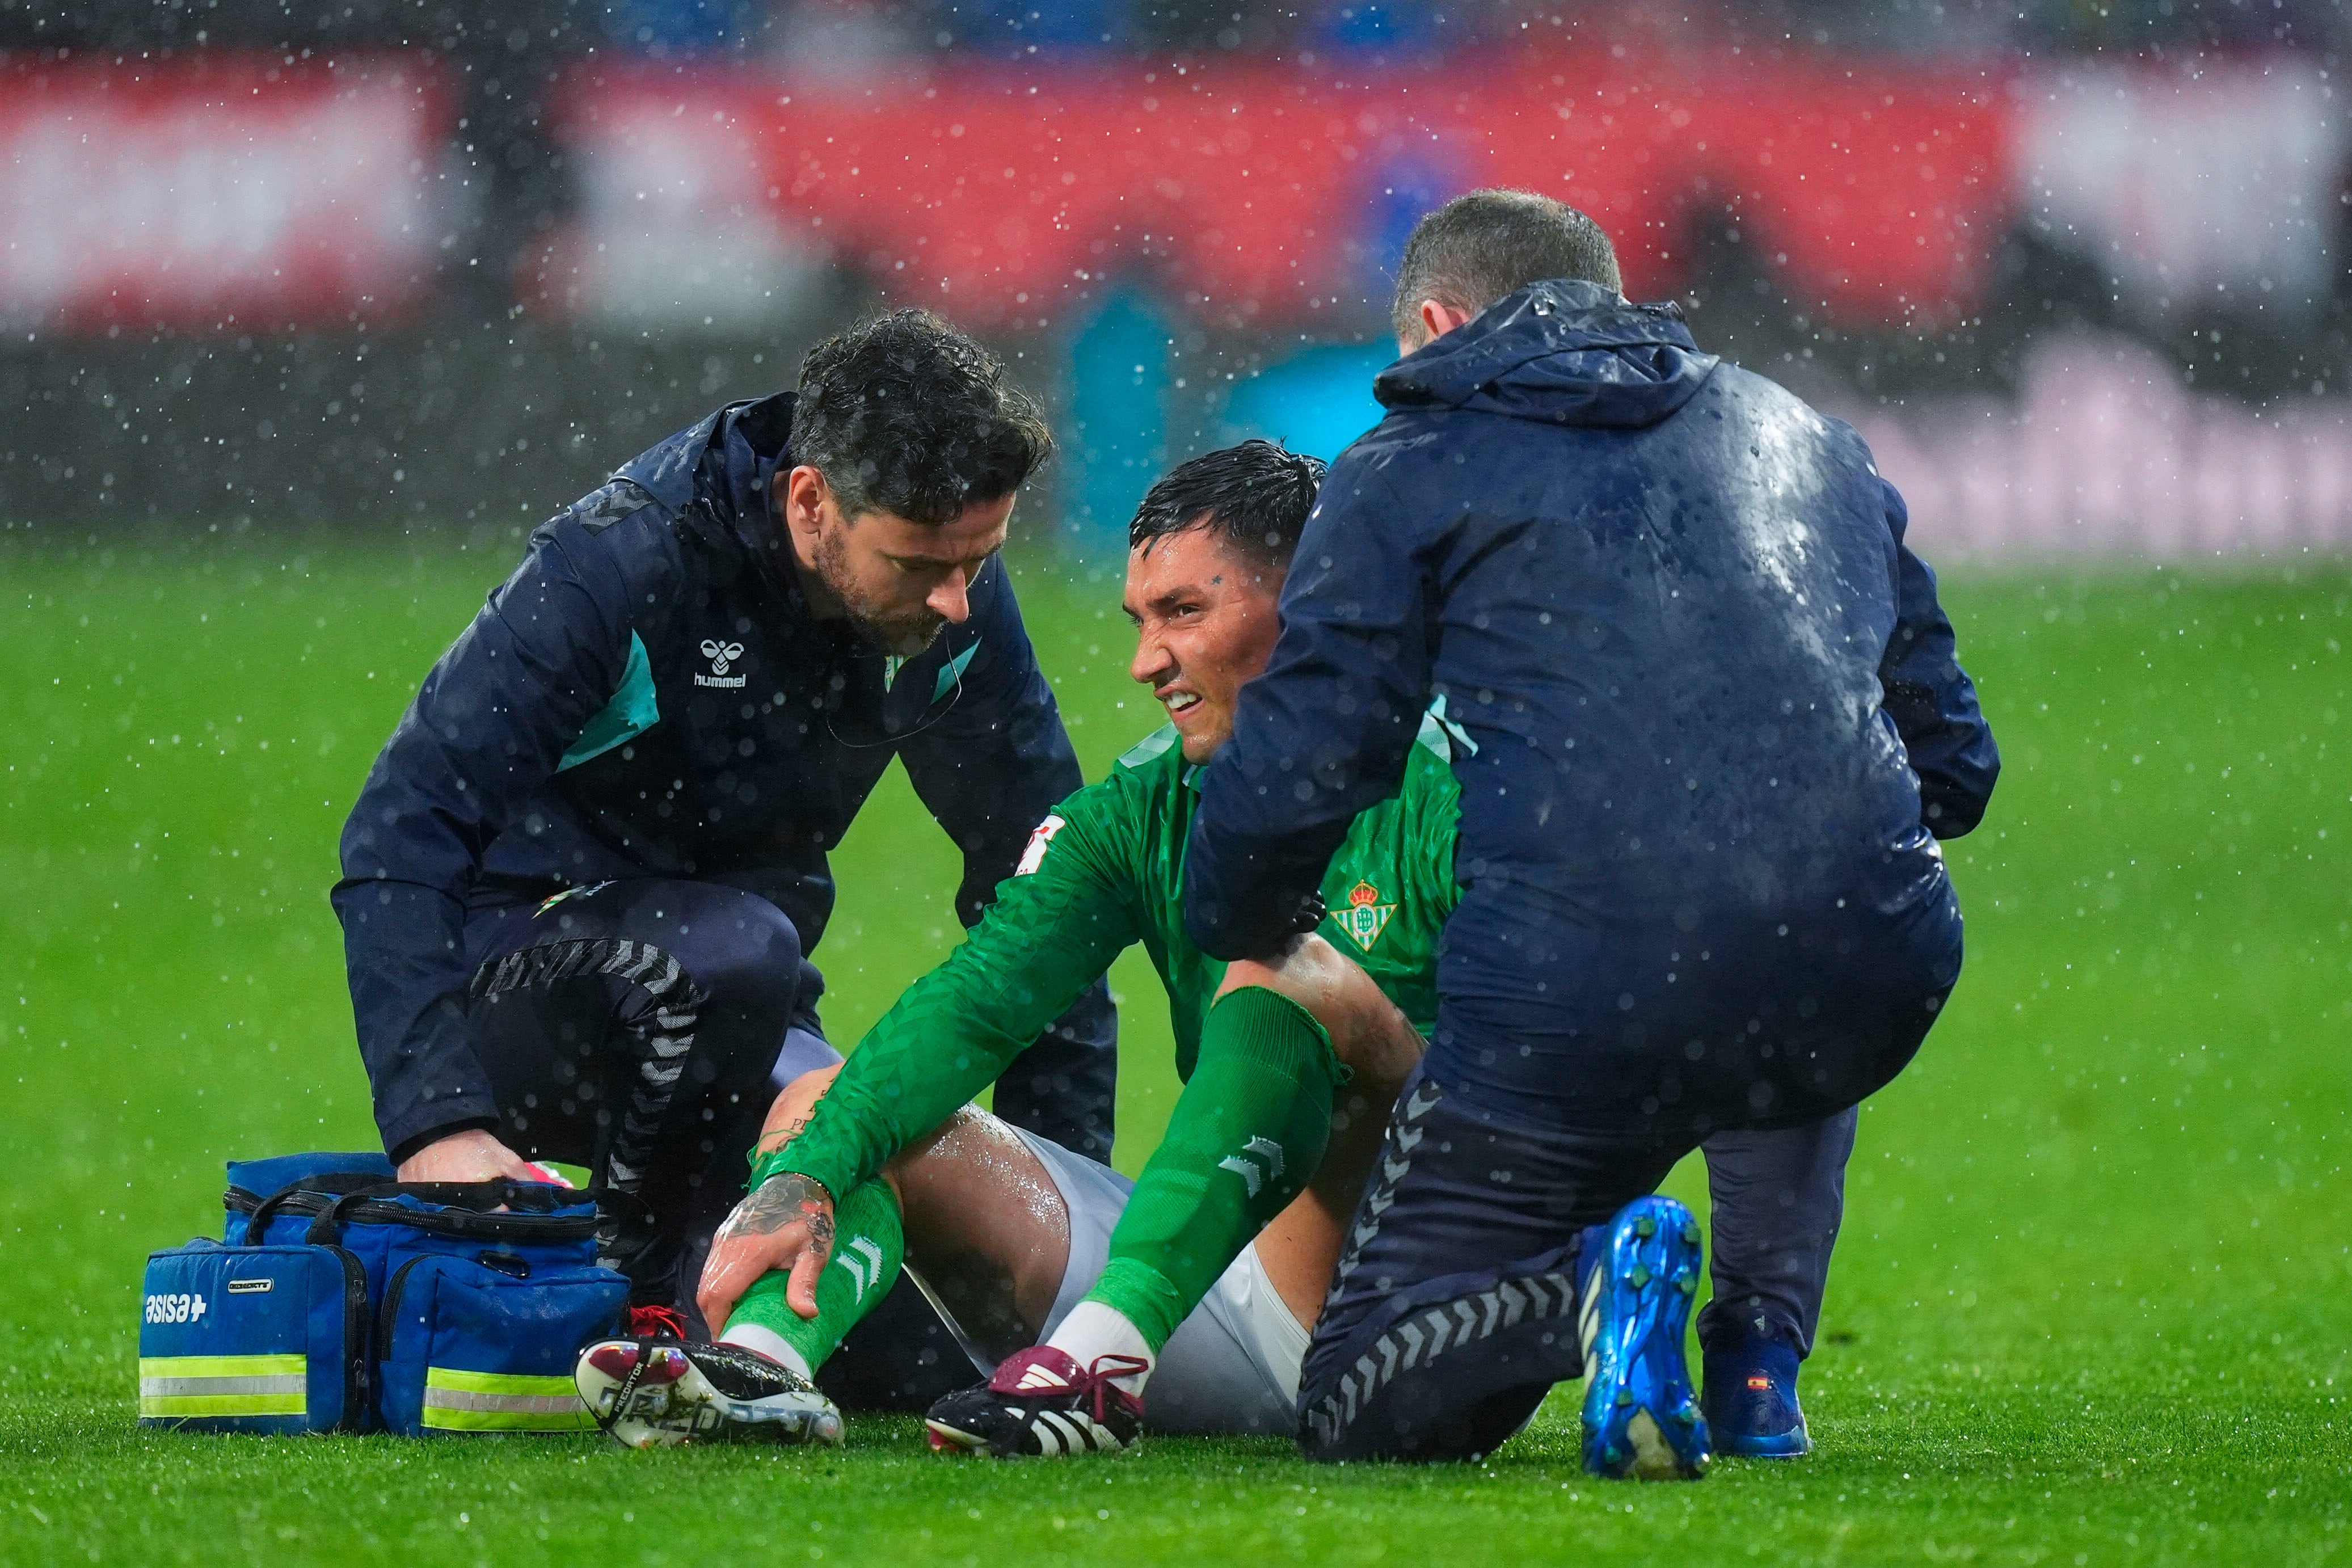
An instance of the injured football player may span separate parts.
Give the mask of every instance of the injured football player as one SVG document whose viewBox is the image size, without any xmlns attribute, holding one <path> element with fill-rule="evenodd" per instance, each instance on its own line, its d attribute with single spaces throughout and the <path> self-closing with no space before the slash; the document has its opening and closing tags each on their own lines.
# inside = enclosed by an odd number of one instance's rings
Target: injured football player
<svg viewBox="0 0 2352 1568">
<path fill-rule="evenodd" d="M 1139 637 L 1130 673 L 1166 708 L 1171 722 L 1045 818 L 997 901 L 951 957 L 912 986 L 848 1058 L 803 1071 L 773 1109 L 755 1162 L 752 1191 L 721 1230 L 704 1269 L 699 1304 L 720 1342 L 616 1339 L 589 1347 L 578 1363 L 582 1395 L 614 1436 L 636 1446 L 698 1439 L 837 1440 L 841 1419 L 809 1378 L 905 1267 L 989 1381 L 935 1405 L 928 1423 L 934 1446 L 1011 1456 L 1124 1448 L 1142 1431 L 1290 1434 L 1302 1356 L 1400 1086 L 1419 1058 L 1433 1009 L 1434 947 L 1456 896 L 1452 863 L 1457 795 L 1442 714 L 1427 720 L 1401 794 L 1360 816 L 1286 950 L 1271 959 L 1223 965 L 1193 949 L 1181 925 L 1181 867 L 1197 769 L 1229 735 L 1235 695 L 1267 663 L 1291 551 L 1314 501 L 1322 465 L 1258 440 L 1189 460 L 1155 485 L 1132 524 L 1125 605 Z M 1168 989 L 1181 1092 L 1160 1144 L 1135 1183 L 967 1103 L 1126 948 L 1143 943 Z"/>
</svg>

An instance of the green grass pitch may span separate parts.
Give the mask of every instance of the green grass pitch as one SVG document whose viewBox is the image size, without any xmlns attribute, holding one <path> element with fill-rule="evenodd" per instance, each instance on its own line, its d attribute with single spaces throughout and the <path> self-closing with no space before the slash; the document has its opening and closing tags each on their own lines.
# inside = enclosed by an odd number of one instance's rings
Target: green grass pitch
<svg viewBox="0 0 2352 1568">
<path fill-rule="evenodd" d="M 327 889 L 340 823 L 373 753 L 417 680 L 511 552 L 198 541 L 0 552 L 0 1562 L 444 1563 L 1250 1562 L 2315 1563 L 2352 1560 L 2352 879 L 2351 580 L 2331 568 L 2221 577 L 1959 578 L 1948 595 L 2008 759 L 1989 826 L 1951 854 L 1971 927 L 1968 973 L 1916 1068 L 1865 1110 L 1824 1331 L 1804 1386 L 1821 1451 L 1799 1464 L 1724 1463 L 1699 1486 L 1597 1485 L 1576 1468 L 1573 1407 L 1557 1397 L 1535 1428 L 1482 1467 L 1310 1468 L 1277 1442 L 1157 1441 L 1118 1460 L 996 1467 L 930 1457 L 908 1419 L 854 1419 L 843 1451 L 631 1454 L 596 1440 L 261 1440 L 140 1435 L 133 1426 L 137 1282 L 144 1251 L 216 1228 L 223 1158 L 371 1141 Z M 844 908 L 824 948 L 831 1031 L 848 1041 L 950 942 L 950 852 L 894 773 L 839 858 Z M 1154 722 L 1123 677 L 1129 642 L 1109 588 L 1031 565 L 1022 589 L 1090 771 Z M 1138 1165 L 1171 1103 L 1164 1009 L 1147 967 L 1130 959 L 1115 975 L 1126 1004 L 1121 1163 Z"/>
</svg>

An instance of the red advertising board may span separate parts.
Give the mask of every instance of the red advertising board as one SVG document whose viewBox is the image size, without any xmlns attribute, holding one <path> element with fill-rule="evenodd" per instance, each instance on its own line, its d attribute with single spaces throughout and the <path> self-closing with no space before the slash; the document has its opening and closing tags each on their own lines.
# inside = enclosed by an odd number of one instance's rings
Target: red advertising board
<svg viewBox="0 0 2352 1568">
<path fill-rule="evenodd" d="M 1618 240 L 1631 293 L 1660 298 L 1690 282 L 1693 237 L 1728 226 L 1796 314 L 1853 331 L 1934 331 L 1985 310 L 1992 254 L 2021 218 L 2114 275 L 2118 297 L 2159 313 L 2186 299 L 2242 293 L 2265 309 L 2308 309 L 2324 294 L 2347 140 L 2323 73 L 2285 59 L 2105 68 L 1594 47 L 1496 52 L 1423 69 L 1364 72 L 1272 63 L 975 65 L 865 76 L 594 58 L 576 64 L 551 97 L 580 216 L 520 264 L 517 289 L 531 309 L 689 327 L 753 319 L 835 264 L 857 268 L 890 294 L 992 331 L 1048 324 L 1106 276 L 1136 275 L 1209 324 L 1318 334 L 1336 300 L 1352 302 L 1333 331 L 1356 335 L 1412 219 L 1448 194 L 1491 184 L 1544 191 L 1591 211 Z M 393 51 L 320 57 L 203 51 L 156 58 L 0 56 L 0 323 L 89 331 L 155 324 L 275 329 L 380 322 L 420 307 L 452 213 L 442 195 L 456 133 L 456 99 L 428 57 Z"/>
<path fill-rule="evenodd" d="M 446 226 L 437 221 L 436 182 L 453 127 L 449 95 L 428 62 L 404 53 L 312 58 L 283 55 L 197 53 L 169 59 L 0 58 L 0 319 L 19 326 L 235 325 L 260 330 L 378 321 L 412 308 L 425 292 L 425 270 Z"/>
<path fill-rule="evenodd" d="M 1682 283 L 1693 217 L 1730 210 L 1765 259 L 1829 318 L 1861 326 L 1932 326 L 1974 305 L 2013 201 L 2007 82 L 1974 69 L 1669 56 L 1645 60 L 1601 49 L 1527 53 L 1360 79 L 1272 66 L 968 69 L 860 83 L 782 78 L 752 69 L 689 72 L 625 63 L 579 67 L 565 94 L 564 139 L 586 156 L 587 178 L 660 126 L 669 161 L 710 160 L 712 187 L 747 187 L 789 238 L 862 268 L 896 295 L 987 326 L 1018 326 L 1049 312 L 1072 286 L 1111 270 L 1150 269 L 1165 289 L 1224 324 L 1306 323 L 1335 298 L 1362 298 L 1418 212 L 1459 190 L 1496 184 L 1547 192 L 1588 210 L 1616 236 L 1634 294 L 1662 296 Z M 542 289 L 560 306 L 561 277 Z"/>
</svg>

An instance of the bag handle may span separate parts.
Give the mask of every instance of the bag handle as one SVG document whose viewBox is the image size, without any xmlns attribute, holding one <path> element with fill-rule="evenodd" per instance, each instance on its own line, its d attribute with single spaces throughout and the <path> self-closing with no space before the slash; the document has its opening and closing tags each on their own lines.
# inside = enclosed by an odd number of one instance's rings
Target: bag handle
<svg viewBox="0 0 2352 1568">
<path fill-rule="evenodd" d="M 307 1246 L 340 1246 L 341 1229 L 350 1210 L 360 1201 L 379 1195 L 378 1190 L 362 1189 L 340 1196 L 314 1218 L 304 1237 Z M 395 1187 L 397 1183 L 378 1184 L 381 1188 Z"/>
<path fill-rule="evenodd" d="M 649 1209 L 636 1194 L 592 1188 L 567 1199 L 566 1189 L 497 1177 L 479 1183 L 379 1183 L 340 1195 L 312 1221 L 305 1238 L 310 1245 L 337 1246 L 351 1214 L 361 1203 L 405 1195 L 449 1208 L 459 1208 L 488 1217 L 501 1208 L 520 1215 L 544 1215 L 571 1202 L 590 1201 L 596 1205 L 600 1216 L 626 1213 L 642 1222 L 649 1218 Z"/>
<path fill-rule="evenodd" d="M 363 1191 L 383 1184 L 383 1177 L 372 1173 L 327 1173 L 289 1184 L 258 1201 L 247 1217 L 247 1245 L 262 1246 L 268 1226 L 287 1202 L 298 1194 L 306 1193 L 330 1197 L 356 1191 Z"/>
<path fill-rule="evenodd" d="M 362 1202 L 410 1195 L 423 1202 L 488 1214 L 502 1205 L 514 1207 L 513 1199 L 521 1195 L 510 1178 L 498 1177 L 480 1183 L 416 1183 L 380 1182 L 339 1196 L 313 1220 L 304 1239 L 310 1246 L 340 1246 L 342 1229 L 353 1209 Z M 535 1206 L 543 1212 L 548 1205 L 542 1200 L 524 1205 L 525 1212 Z"/>
</svg>

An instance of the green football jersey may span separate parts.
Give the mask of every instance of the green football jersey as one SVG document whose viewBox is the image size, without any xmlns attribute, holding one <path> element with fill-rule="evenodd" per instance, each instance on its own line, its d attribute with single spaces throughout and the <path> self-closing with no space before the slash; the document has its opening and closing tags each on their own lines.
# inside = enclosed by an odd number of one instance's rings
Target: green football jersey
<svg viewBox="0 0 2352 1568">
<path fill-rule="evenodd" d="M 1182 929 L 1182 865 L 1200 770 L 1183 761 L 1176 731 L 1169 726 L 1131 749 L 1103 780 L 1067 797 L 1038 826 L 1015 872 L 954 954 L 911 986 L 859 1044 L 807 1127 L 786 1150 L 761 1161 L 760 1175 L 794 1170 L 843 1194 L 994 1080 L 1130 943 L 1142 942 L 1168 990 L 1180 1078 L 1190 1078 L 1203 1020 L 1226 967 L 1195 948 Z M 1426 718 L 1397 795 L 1357 816 L 1321 887 L 1328 911 L 1319 934 L 1359 963 L 1424 1036 L 1434 1026 L 1436 942 L 1459 895 L 1453 870 L 1458 802 L 1448 729 L 1435 717 Z"/>
</svg>

